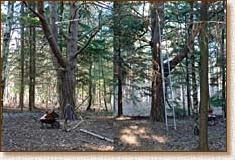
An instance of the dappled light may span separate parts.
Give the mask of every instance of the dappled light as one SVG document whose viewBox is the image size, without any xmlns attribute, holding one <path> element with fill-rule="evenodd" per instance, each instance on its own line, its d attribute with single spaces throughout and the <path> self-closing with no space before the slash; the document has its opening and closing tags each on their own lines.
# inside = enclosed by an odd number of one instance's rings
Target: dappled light
<svg viewBox="0 0 235 160">
<path fill-rule="evenodd" d="M 86 144 L 82 145 L 83 150 L 86 151 L 84 150 L 98 151 L 96 150 L 103 151 L 109 151 L 113 150 L 113 146 L 109 145 L 111 146 L 100 145 L 89 143 L 84 143 Z"/>
<path fill-rule="evenodd" d="M 227 151 L 226 94 L 226 78 L 227 24 L 226 20 L 227 12 L 227 1 L 158 1 L 154 2 L 146 1 L 97 1 L 93 2 L 85 1 L 37 1 L 3 1 L 1 5 L 2 59 L 1 99 L 2 103 L 2 129 L 1 147 L 2 151 L 192 151 L 198 147 L 202 150 Z"/>
<path fill-rule="evenodd" d="M 156 140 L 160 143 L 166 143 L 167 141 L 167 137 L 159 135 L 152 135 L 151 137 L 155 140 Z"/>
<path fill-rule="evenodd" d="M 139 127 L 136 125 L 132 125 L 130 126 L 128 127 L 130 128 L 124 128 L 121 132 L 121 133 L 128 134 L 135 134 L 140 135 L 141 134 L 145 134 L 147 129 L 144 127 Z"/>
<path fill-rule="evenodd" d="M 131 124 L 127 126 L 120 129 L 120 140 L 122 143 L 123 144 L 127 145 L 131 145 L 134 147 L 141 147 L 143 148 L 145 144 L 140 143 L 144 140 L 153 143 L 166 143 L 168 139 L 167 137 L 163 135 L 157 134 L 152 135 L 151 128 L 150 128 L 146 126 L 142 126 L 139 124 L 137 124 L 133 125 Z M 127 117 L 126 119 L 128 119 Z"/>
<path fill-rule="evenodd" d="M 125 128 L 121 130 L 121 133 L 124 134 L 131 134 L 132 133 L 131 129 L 127 128 Z"/>
<path fill-rule="evenodd" d="M 136 125 L 130 125 L 130 126 L 125 128 L 120 131 L 121 135 L 120 140 L 124 143 L 131 144 L 136 146 L 140 146 L 141 145 L 139 141 L 139 139 L 140 137 L 145 135 L 146 134 L 146 130 L 148 130 L 144 127 L 140 127 Z"/>
<path fill-rule="evenodd" d="M 132 117 L 124 116 L 119 116 L 121 117 L 117 117 L 116 120 L 120 121 L 125 120 L 130 120 L 131 118 Z"/>
<path fill-rule="evenodd" d="M 138 139 L 136 135 L 126 134 L 122 135 L 121 134 L 120 140 L 124 143 L 131 144 L 129 145 L 139 146 L 140 145 L 138 141 Z"/>
</svg>

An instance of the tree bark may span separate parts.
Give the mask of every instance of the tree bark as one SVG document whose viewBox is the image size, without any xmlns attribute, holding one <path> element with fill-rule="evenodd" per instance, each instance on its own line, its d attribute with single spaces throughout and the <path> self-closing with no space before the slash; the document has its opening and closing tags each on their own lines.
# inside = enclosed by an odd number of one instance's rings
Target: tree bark
<svg viewBox="0 0 235 160">
<path fill-rule="evenodd" d="M 57 42 L 57 38 L 55 35 L 55 29 L 51 30 L 56 22 L 52 23 L 52 28 L 50 26 L 48 23 L 44 14 L 44 6 L 42 1 L 38 2 L 38 13 L 34 10 L 31 7 L 30 9 L 33 13 L 39 17 L 42 27 L 42 28 L 50 46 L 51 50 L 52 57 L 54 57 L 54 64 L 57 70 L 58 90 L 59 100 L 62 118 L 64 116 L 63 113 L 64 108 L 67 104 L 71 104 L 74 108 L 75 106 L 75 92 L 76 86 L 75 79 L 76 57 L 74 54 L 77 53 L 77 46 L 78 22 L 76 21 L 70 21 L 69 23 L 68 36 L 66 50 L 66 58 L 62 56 L 62 51 L 61 51 Z M 78 19 L 77 6 L 77 2 L 69 2 L 70 6 L 70 15 L 69 20 L 71 20 Z"/>
<path fill-rule="evenodd" d="M 119 60 L 118 67 L 119 65 L 118 70 L 118 117 L 122 116 L 123 114 L 123 108 L 122 101 L 123 103 L 122 94 L 123 96 L 122 88 L 122 74 L 121 69 L 122 71 L 121 65 L 121 61 L 120 59 L 121 55 L 121 51 L 119 51 L 118 58 L 119 56 L 118 62 Z"/>
<path fill-rule="evenodd" d="M 44 7 L 43 2 L 38 2 L 38 13 L 35 13 L 35 12 L 32 8 L 31 11 L 32 11 L 38 16 L 40 20 L 42 27 L 44 33 L 46 38 L 47 38 L 49 44 L 53 55 L 51 56 L 54 56 L 59 67 L 58 69 L 61 70 L 65 70 L 66 66 L 66 63 L 64 59 L 63 58 L 62 53 L 57 43 L 56 37 L 54 36 L 49 24 L 48 23 L 44 14 Z M 53 23 L 52 25 L 54 25 Z M 56 65 L 55 67 L 57 67 Z"/>
<path fill-rule="evenodd" d="M 103 58 L 99 56 L 99 64 L 97 64 L 99 68 L 99 69 L 98 73 L 99 71 L 98 76 L 99 77 L 98 84 L 98 88 L 99 102 L 99 109 L 102 105 L 102 101 L 101 97 L 102 93 L 101 90 L 102 92 L 101 85 L 101 68 L 102 70 L 101 66 L 102 68 L 101 63 L 101 59 Z"/>
<path fill-rule="evenodd" d="M 221 61 L 222 77 L 222 97 L 225 102 L 222 104 L 222 108 L 224 113 L 224 118 L 226 118 L 226 58 L 225 43 L 225 30 L 223 27 L 221 35 L 222 42 L 221 45 L 221 56 L 222 60 L 221 58 L 222 63 Z M 225 0 L 223 3 L 223 8 L 225 8 Z M 224 20 L 225 22 L 226 13 L 224 13 Z"/>
<path fill-rule="evenodd" d="M 35 82 L 36 68 L 35 64 L 36 60 L 36 30 L 34 26 L 30 26 L 29 31 L 30 35 L 29 40 L 30 38 L 29 54 L 30 52 L 29 67 L 29 111 L 32 111 L 32 107 L 33 109 L 35 106 Z M 31 2 L 29 7 L 36 8 L 35 2 Z"/>
<path fill-rule="evenodd" d="M 25 57 L 24 59 L 25 42 L 24 44 L 25 40 L 25 34 L 24 30 L 25 28 L 24 23 L 25 22 L 21 21 L 21 57 L 20 61 L 21 71 L 21 77 L 20 92 L 19 107 L 21 110 L 22 111 L 23 111 L 24 105 L 24 78 L 25 77 L 24 74 L 25 70 L 24 69 L 24 65 Z M 21 7 L 21 8 L 20 12 L 23 17 L 24 11 L 25 13 L 24 9 L 24 5 L 22 2 Z"/>
<path fill-rule="evenodd" d="M 102 57 L 100 61 L 102 62 L 100 62 L 101 64 L 101 68 L 102 66 L 101 70 L 103 81 L 103 88 L 104 92 L 103 90 L 103 96 L 104 100 L 105 110 L 108 111 L 107 102 L 106 98 L 107 99 L 106 82 L 106 80 L 105 77 L 106 79 L 104 72 L 104 65 Z"/>
<path fill-rule="evenodd" d="M 67 104 L 71 104 L 74 108 L 76 104 L 75 98 L 76 82 L 75 76 L 76 62 L 76 57 L 74 57 L 74 53 L 78 52 L 77 51 L 78 31 L 78 21 L 70 21 L 69 26 L 68 33 L 68 37 L 66 49 L 66 67 L 64 71 L 60 71 L 58 81 L 60 81 L 59 84 L 61 84 L 61 88 L 62 92 L 60 92 L 60 105 L 63 112 L 64 108 Z M 70 16 L 69 20 L 71 20 L 78 19 L 78 15 L 77 11 L 78 7 L 77 6 L 77 2 L 71 2 L 73 1 L 69 2 L 70 6 Z"/>
<path fill-rule="evenodd" d="M 154 2 L 152 3 L 151 4 L 151 19 L 152 39 L 151 41 L 152 57 L 153 72 L 152 77 L 152 99 L 150 115 L 150 119 L 153 121 L 161 121 L 161 122 L 165 121 L 165 115 L 163 95 L 162 77 L 160 60 L 161 56 L 160 47 L 161 29 L 159 29 L 163 26 L 161 22 L 161 18 L 163 17 L 164 3 L 165 2 Z"/>
<path fill-rule="evenodd" d="M 208 48 L 207 29 L 207 16 L 208 2 L 202 2 L 201 5 L 201 16 L 200 20 L 202 21 L 202 26 L 200 32 L 200 40 L 199 42 L 201 54 L 200 55 L 200 110 L 199 139 L 199 145 L 198 149 L 200 150 L 207 151 L 208 149 L 208 128 L 207 123 L 208 119 L 207 119 L 209 99 L 209 93 L 208 74 Z"/>
<path fill-rule="evenodd" d="M 190 53 L 191 72 L 192 82 L 192 97 L 193 99 L 192 104 L 192 113 L 194 121 L 194 129 L 195 133 L 194 134 L 198 135 L 199 126 L 198 115 L 198 93 L 197 88 L 196 74 L 195 59 L 195 52 L 194 45 L 192 42 Z M 196 2 L 190 2 L 190 22 L 193 22 L 194 12 L 194 3 Z M 191 24 L 188 30 L 188 33 L 191 33 L 193 28 L 193 24 L 192 26 Z"/>
<path fill-rule="evenodd" d="M 191 74 L 190 70 L 191 72 L 190 68 L 189 64 L 190 66 L 190 61 L 189 56 L 191 55 L 187 55 L 186 58 L 186 78 L 187 92 L 187 99 L 188 105 L 187 103 L 188 113 L 189 117 L 191 114 L 191 94 L 190 79 L 190 72 Z"/>
<path fill-rule="evenodd" d="M 183 111 L 183 116 L 186 116 L 186 109 L 185 102 L 185 98 L 184 85 L 180 86 L 182 87 L 182 102 L 184 113 Z M 183 84 L 183 79 L 182 82 Z"/>
<path fill-rule="evenodd" d="M 66 104 L 68 104 L 73 105 L 71 106 L 75 107 L 75 84 L 74 71 L 70 66 L 66 67 L 66 71 L 59 71 L 58 75 L 59 79 L 58 80 L 60 85 L 59 96 L 59 100 L 61 111 L 62 114 L 64 110 L 64 106 L 65 108 Z M 62 115 L 64 116 L 63 113 Z"/>
<path fill-rule="evenodd" d="M 114 80 L 113 85 L 114 85 L 113 89 L 114 95 L 114 109 L 116 105 L 116 92 L 116 85 L 118 89 L 117 97 L 118 95 L 117 102 L 118 112 L 117 116 L 119 117 L 123 115 L 122 96 L 122 83 L 121 58 L 121 49 L 119 33 L 120 33 L 120 29 L 119 25 L 120 21 L 118 16 L 120 11 L 120 2 L 114 2 L 114 26 L 113 30 L 114 34 L 114 47 L 113 45 L 114 51 L 113 61 L 114 71 Z"/>
<path fill-rule="evenodd" d="M 91 53 L 89 54 L 90 58 L 88 59 L 90 59 L 89 74 L 89 85 L 88 94 L 89 100 L 88 101 L 88 105 L 86 109 L 86 110 L 90 110 L 91 108 L 92 103 L 93 101 L 92 86 L 93 85 L 92 80 L 92 69 L 93 63 L 92 62 Z"/>
<path fill-rule="evenodd" d="M 162 87 L 162 83 L 160 61 L 160 42 L 159 42 L 161 30 L 159 32 L 158 30 L 158 26 L 159 24 L 162 28 L 163 27 L 163 23 L 162 22 L 158 22 L 157 16 L 161 18 L 163 17 L 163 13 L 164 3 L 162 2 L 156 2 L 151 4 L 151 15 L 152 23 L 151 21 L 152 35 L 151 45 L 153 56 L 153 69 L 152 98 L 151 112 L 150 115 L 151 119 L 155 121 L 164 121 L 164 113 L 165 115 L 164 109 Z M 192 50 L 192 46 L 195 38 L 199 30 L 197 25 L 192 24 L 192 29 L 189 35 L 188 35 L 186 43 L 181 53 L 173 58 L 170 62 L 170 71 L 176 67 L 187 55 Z M 168 68 L 168 64 L 164 62 L 163 66 L 164 70 L 164 77 L 167 77 L 169 74 Z M 159 15 L 157 15 L 157 12 L 158 12 Z M 159 44 L 159 46 L 157 45 L 155 44 Z"/>
<path fill-rule="evenodd" d="M 36 48 L 35 39 L 36 41 L 35 35 L 36 37 L 35 28 L 33 27 L 28 28 L 30 29 L 30 52 L 29 73 L 29 111 L 32 111 L 32 108 L 36 107 L 35 106 L 35 73 L 36 75 L 35 70 L 36 72 L 35 65 L 35 61 L 36 55 L 35 57 Z"/>
<path fill-rule="evenodd" d="M 7 77 L 6 73 L 6 69 L 8 60 L 7 61 L 10 49 L 9 51 L 9 46 L 11 35 L 12 28 L 13 22 L 14 4 L 16 2 L 12 1 L 10 1 L 8 2 L 7 15 L 6 20 L 5 31 L 4 29 L 2 36 L 3 34 L 2 51 L 2 77 L 1 81 L 2 94 L 1 101 L 3 102 L 4 91 L 5 87 L 6 77 Z"/>
</svg>

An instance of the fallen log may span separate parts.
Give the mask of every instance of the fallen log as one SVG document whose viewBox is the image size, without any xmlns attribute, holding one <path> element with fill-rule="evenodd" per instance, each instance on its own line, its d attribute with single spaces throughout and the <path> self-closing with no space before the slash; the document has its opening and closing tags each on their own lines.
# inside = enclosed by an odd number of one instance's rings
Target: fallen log
<svg viewBox="0 0 235 160">
<path fill-rule="evenodd" d="M 70 128 L 67 128 L 67 124 L 64 124 L 65 130 L 66 131 L 68 132 L 75 129 L 84 121 L 82 117 L 80 116 L 81 121 L 77 123 L 74 127 Z"/>
<path fill-rule="evenodd" d="M 111 139 L 105 137 L 97 134 L 90 131 L 88 131 L 84 129 L 80 129 L 80 131 L 94 136 L 100 139 L 108 141 L 113 143 L 114 141 Z"/>
</svg>

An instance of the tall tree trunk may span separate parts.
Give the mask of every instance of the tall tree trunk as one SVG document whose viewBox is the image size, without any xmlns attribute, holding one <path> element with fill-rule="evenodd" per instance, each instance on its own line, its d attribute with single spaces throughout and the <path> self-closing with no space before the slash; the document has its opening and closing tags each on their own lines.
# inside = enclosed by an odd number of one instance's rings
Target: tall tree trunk
<svg viewBox="0 0 235 160">
<path fill-rule="evenodd" d="M 30 40 L 30 51 L 29 74 L 29 111 L 32 111 L 32 107 L 33 109 L 35 106 L 35 80 L 36 70 L 35 66 L 36 58 L 36 30 L 34 26 L 30 26 L 29 30 L 30 34 L 29 38 Z M 30 7 L 35 8 L 36 8 L 36 2 L 30 2 Z"/>
<path fill-rule="evenodd" d="M 160 61 L 160 37 L 161 29 L 159 32 L 159 26 L 163 27 L 163 22 L 160 22 L 158 18 L 163 18 L 164 4 L 163 2 L 154 2 L 156 3 L 151 3 L 151 15 L 152 23 L 151 21 L 152 37 L 151 43 L 153 58 L 153 77 L 152 82 L 153 80 L 152 87 L 152 100 L 151 111 L 150 116 L 153 121 L 164 121 L 164 116 L 165 114 L 163 100 L 162 83 Z M 197 25 L 193 25 L 193 29 L 188 36 L 188 39 L 181 53 L 176 56 L 171 60 L 170 61 L 170 71 L 176 67 L 187 55 L 189 53 L 195 37 L 198 33 L 198 29 Z M 166 78 L 169 74 L 168 68 L 168 64 L 164 63 L 164 75 Z"/>
<path fill-rule="evenodd" d="M 208 75 L 208 48 L 207 29 L 207 22 L 205 22 L 209 19 L 207 17 L 208 2 L 202 2 L 201 5 L 201 16 L 200 20 L 202 21 L 202 24 L 200 32 L 200 42 L 199 42 L 201 54 L 200 55 L 200 122 L 199 127 L 200 125 L 199 134 L 199 145 L 198 149 L 201 150 L 205 151 L 208 150 L 208 135 L 207 116 L 208 112 L 209 94 Z"/>
<path fill-rule="evenodd" d="M 114 2 L 114 25 L 113 29 L 114 35 L 114 43 L 113 41 L 114 47 L 113 45 L 114 51 L 113 61 L 114 73 L 114 91 L 113 89 L 114 95 L 114 109 L 116 105 L 116 86 L 118 89 L 118 101 L 117 99 L 118 114 L 117 116 L 119 117 L 123 115 L 122 96 L 122 84 L 121 59 L 121 50 L 120 39 L 119 35 L 120 31 L 119 25 L 120 21 L 119 17 L 120 9 L 121 2 Z"/>
<path fill-rule="evenodd" d="M 121 57 L 121 51 L 119 47 L 118 56 L 118 117 L 122 116 L 123 114 L 123 108 L 122 101 L 123 103 L 122 94 L 123 96 L 122 87 L 122 72 Z"/>
<path fill-rule="evenodd" d="M 77 56 L 80 52 L 77 51 L 77 44 L 78 36 L 77 38 L 78 30 L 78 22 L 77 3 L 79 2 L 69 2 L 70 8 L 69 26 L 68 33 L 66 52 L 66 58 L 63 57 L 62 52 L 57 42 L 57 40 L 54 34 L 53 33 L 52 28 L 56 25 L 55 22 L 50 25 L 48 23 L 46 18 L 44 14 L 44 6 L 42 1 L 38 2 L 38 14 L 34 9 L 30 8 L 30 9 L 34 14 L 38 16 L 42 26 L 42 28 L 47 39 L 51 49 L 51 53 L 54 60 L 55 64 L 54 64 L 57 70 L 58 88 L 59 101 L 61 113 L 62 117 L 63 115 L 64 108 L 67 104 L 71 104 L 74 108 L 75 104 L 75 91 L 76 87 L 75 78 L 76 58 Z M 72 20 L 77 19 L 74 21 Z"/>
<path fill-rule="evenodd" d="M 53 22 L 54 29 L 51 30 L 54 30 L 54 36 L 56 33 L 56 39 L 58 42 L 58 30 L 59 30 L 59 41 L 62 45 L 64 42 L 63 36 L 64 32 L 63 34 L 63 29 L 60 25 L 59 29 L 57 27 L 57 25 L 55 25 L 57 21 L 56 10 L 57 12 L 57 2 L 52 2 L 52 1 L 49 3 L 56 3 L 54 4 L 50 4 L 55 6 L 53 7 L 51 7 L 51 11 L 53 11 L 50 13 L 54 15 L 52 16 L 51 17 L 51 22 Z M 64 2 L 62 1 L 60 1 L 59 10 L 59 15 L 58 19 L 59 23 L 61 21 L 63 21 L 64 13 Z M 61 52 L 63 52 L 63 45 L 58 46 L 60 47 Z"/>
<path fill-rule="evenodd" d="M 63 66 L 64 58 L 60 63 L 58 59 L 54 54 L 52 49 L 50 52 L 52 56 L 52 60 L 55 67 L 56 68 L 57 68 L 56 72 L 57 78 L 57 88 L 58 98 L 60 106 L 61 117 L 63 117 L 63 111 L 66 104 L 63 107 L 63 100 L 62 89 L 64 85 L 63 85 L 61 80 L 63 77 L 64 76 L 63 69 L 61 69 L 61 66 Z M 57 2 L 52 2 L 52 1 L 48 4 L 50 4 L 50 20 L 51 26 L 50 24 L 51 34 L 52 34 L 55 41 L 58 45 L 58 28 L 56 24 L 57 20 Z M 62 18 L 63 10 L 63 3 L 61 2 L 62 3 L 60 7 L 60 15 Z M 62 44 L 60 47 L 59 45 L 59 51 L 57 51 L 58 52 L 62 52 L 63 50 Z M 61 58 L 62 60 L 62 58 L 61 54 L 63 53 L 58 53 L 58 54 Z M 62 31 L 62 27 L 60 27 L 60 35 Z M 62 19 L 63 18 L 59 19 L 62 20 Z M 55 45 L 54 43 L 53 45 Z"/>
<path fill-rule="evenodd" d="M 88 95 L 89 99 L 88 100 L 88 105 L 86 109 L 86 110 L 90 110 L 91 108 L 91 107 L 93 100 L 92 87 L 93 89 L 92 84 L 93 86 L 92 79 L 92 67 L 93 65 L 91 56 L 92 56 L 90 52 L 90 58 L 88 59 L 90 59 L 89 74 L 89 82 Z"/>
<path fill-rule="evenodd" d="M 160 57 L 160 41 L 158 44 L 159 38 L 160 40 L 160 35 L 159 35 L 161 31 L 157 31 L 159 25 L 163 27 L 163 23 L 159 24 L 157 14 L 158 12 L 159 18 L 163 18 L 164 3 L 162 2 L 155 2 L 159 4 L 157 4 L 151 3 L 151 15 L 152 23 L 151 21 L 152 37 L 151 45 L 153 57 L 153 66 L 152 93 L 152 102 L 150 116 L 153 121 L 164 121 L 164 114 L 165 116 L 162 88 L 162 80 L 161 76 Z M 181 53 L 176 56 L 169 62 L 170 64 L 170 71 L 176 67 L 187 55 L 191 50 L 195 38 L 198 33 L 199 29 L 198 25 L 196 25 L 192 24 L 192 30 L 189 34 L 187 38 L 188 38 Z M 168 63 L 164 63 L 163 65 L 164 73 L 164 77 L 167 77 L 169 74 L 168 67 Z"/>
<path fill-rule="evenodd" d="M 191 94 L 190 79 L 190 60 L 189 56 L 191 55 L 187 55 L 186 58 L 186 79 L 187 93 L 187 99 L 188 105 L 187 103 L 188 112 L 189 117 L 191 114 L 191 109 L 190 111 L 191 107 Z"/>
<path fill-rule="evenodd" d="M 51 97 L 51 89 L 52 89 L 50 85 L 50 83 L 46 84 L 45 84 L 47 89 L 46 94 L 46 109 L 48 109 L 48 105 Z M 48 75 L 47 75 L 48 77 L 50 76 Z"/>
<path fill-rule="evenodd" d="M 84 100 L 84 84 L 82 82 L 81 87 L 81 97 L 83 103 Z"/>
<path fill-rule="evenodd" d="M 194 43 L 192 43 L 190 53 L 191 53 L 190 60 L 191 66 L 192 72 L 191 70 L 192 84 L 192 94 L 193 102 L 192 109 L 192 113 L 194 121 L 194 132 L 197 136 L 199 134 L 199 130 L 198 115 L 198 94 L 197 87 L 196 73 L 195 60 L 195 56 Z M 193 22 L 194 12 L 194 3 L 196 2 L 190 2 L 190 22 Z M 192 32 L 193 26 L 192 24 L 189 28 L 189 29 L 188 33 Z"/>
<path fill-rule="evenodd" d="M 159 121 L 163 122 L 165 119 L 165 114 L 163 98 L 163 93 L 162 78 L 160 60 L 161 56 L 160 49 L 161 28 L 162 27 L 161 18 L 163 17 L 164 3 L 165 2 L 155 2 L 151 3 L 151 20 L 152 38 L 151 42 L 152 56 L 153 71 L 152 78 L 152 101 L 151 106 L 150 119 L 153 121 Z"/>
<path fill-rule="evenodd" d="M 184 85 L 180 86 L 182 87 L 182 98 L 183 112 L 183 116 L 186 116 L 186 109 L 185 102 L 185 98 Z"/>
<path fill-rule="evenodd" d="M 221 47 L 221 59 L 222 63 L 221 61 L 222 77 L 222 98 L 225 102 L 222 104 L 222 108 L 224 113 L 224 118 L 226 118 L 226 57 L 225 42 L 225 30 L 226 29 L 222 28 L 221 39 L 222 40 Z M 223 1 L 223 8 L 225 8 L 225 3 L 227 2 Z M 224 22 L 225 20 L 226 15 L 225 14 L 227 13 L 224 13 Z"/>
<path fill-rule="evenodd" d="M 64 108 L 66 105 L 67 104 L 71 104 L 74 108 L 75 106 L 75 84 L 74 69 L 73 70 L 71 66 L 67 66 L 69 67 L 66 67 L 66 71 L 60 71 L 59 74 L 59 81 L 60 86 L 59 95 L 59 101 L 61 109 L 61 113 L 63 113 L 64 109 Z"/>
<path fill-rule="evenodd" d="M 102 95 L 101 90 L 102 92 L 101 85 L 101 69 L 102 65 L 101 67 L 101 61 L 102 57 L 99 57 L 99 64 L 98 65 L 99 69 L 98 73 L 99 71 L 98 75 L 99 79 L 98 84 L 98 90 L 99 94 L 98 92 L 99 98 L 99 109 L 102 105 L 102 101 L 101 96 L 102 98 L 101 93 Z"/>
<path fill-rule="evenodd" d="M 77 53 L 78 30 L 78 23 L 77 18 L 78 20 L 78 15 L 77 10 L 78 12 L 77 2 L 69 2 L 70 4 L 70 16 L 69 20 L 73 20 L 76 19 L 76 21 L 72 21 L 69 23 L 68 36 L 66 50 L 66 67 L 64 71 L 61 71 L 59 81 L 61 81 L 61 84 L 60 82 L 62 88 L 60 94 L 60 105 L 63 111 L 66 104 L 71 104 L 74 108 L 75 106 L 75 95 L 76 83 L 75 76 L 76 62 L 76 57 L 74 57 L 74 54 Z"/>
<path fill-rule="evenodd" d="M 107 99 L 106 101 L 107 97 L 106 93 L 107 95 L 106 87 L 106 81 L 104 71 L 104 67 L 103 60 L 101 57 L 101 63 L 100 61 L 101 65 L 102 68 L 101 69 L 103 81 L 103 88 L 104 92 L 103 90 L 103 96 L 104 100 L 105 110 L 108 111 L 107 103 Z"/>
<path fill-rule="evenodd" d="M 20 93 L 19 106 L 21 110 L 22 111 L 23 111 L 24 105 L 24 65 L 25 57 L 24 59 L 25 49 L 25 34 L 24 30 L 25 28 L 24 23 L 25 22 L 21 21 L 21 57 L 20 61 L 21 71 L 21 75 L 20 79 L 21 77 L 20 83 L 21 81 L 20 86 Z M 21 8 L 20 12 L 23 17 L 24 11 L 25 13 L 24 9 L 24 5 L 22 2 L 21 7 Z"/>
<path fill-rule="evenodd" d="M 13 1 L 8 1 L 7 15 L 6 20 L 5 29 L 4 27 L 3 33 L 2 52 L 2 72 L 1 81 L 2 94 L 1 101 L 3 102 L 4 91 L 5 87 L 6 80 L 7 74 L 6 76 L 6 71 L 8 59 L 8 55 L 10 50 L 9 51 L 9 46 L 11 35 L 13 21 L 14 5 L 15 2 Z"/>
<path fill-rule="evenodd" d="M 36 41 L 35 34 L 35 29 L 34 27 L 30 27 L 30 52 L 29 73 L 29 111 L 32 111 L 32 108 L 36 107 L 35 106 L 35 61 L 36 55 L 35 57 L 36 48 L 35 39 Z"/>
<path fill-rule="evenodd" d="M 71 84 L 72 86 L 73 80 L 70 79 L 72 78 L 74 73 L 65 73 L 68 72 L 72 72 L 71 69 L 66 70 L 65 68 L 71 68 L 68 66 L 69 64 L 62 69 L 61 67 L 63 66 L 65 62 L 64 57 L 62 57 L 62 53 L 58 54 L 62 59 L 60 63 L 57 57 L 53 55 L 53 50 L 49 51 L 51 52 L 53 63 L 55 67 L 56 68 L 57 68 L 56 72 L 57 76 L 57 86 L 58 98 L 60 106 L 61 117 L 63 117 L 63 114 L 64 108 L 68 102 L 69 103 L 74 107 L 75 106 L 75 102 L 69 100 L 68 96 L 71 96 L 71 94 L 69 94 L 71 91 L 71 87 L 69 83 L 68 85 L 65 79 L 68 79 L 69 82 L 72 82 Z M 58 44 L 58 26 L 56 25 L 57 19 L 57 2 L 52 2 L 51 0 L 50 5 L 50 21 L 51 25 L 50 26 L 51 32 L 57 44 L 56 45 Z M 60 17 L 63 13 L 63 2 L 60 7 Z M 62 52 L 63 48 L 62 46 L 58 46 L 59 48 L 59 52 Z M 62 28 L 60 28 L 60 35 L 62 31 Z M 68 93 L 67 97 L 65 93 L 62 93 L 64 92 Z M 66 88 L 65 90 L 65 86 L 68 86 L 67 90 Z"/>
</svg>

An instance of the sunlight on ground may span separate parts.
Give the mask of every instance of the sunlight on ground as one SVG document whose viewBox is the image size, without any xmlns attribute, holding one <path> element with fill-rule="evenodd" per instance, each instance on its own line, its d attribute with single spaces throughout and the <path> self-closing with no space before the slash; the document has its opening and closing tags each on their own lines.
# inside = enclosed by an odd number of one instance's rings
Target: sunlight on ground
<svg viewBox="0 0 235 160">
<path fill-rule="evenodd" d="M 138 140 L 141 135 L 145 135 L 146 133 L 146 128 L 144 127 L 139 127 L 136 125 L 132 125 L 127 128 L 125 128 L 121 130 L 121 134 L 122 134 L 120 138 L 122 142 L 124 142 L 131 145 L 140 146 L 140 144 Z"/>
<path fill-rule="evenodd" d="M 123 128 L 125 129 L 122 129 L 121 133 L 124 134 L 132 134 L 132 133 L 131 129 L 127 128 Z"/>
<path fill-rule="evenodd" d="M 145 127 L 139 127 L 136 125 L 132 125 L 130 126 L 128 127 L 130 128 L 126 128 L 122 129 L 121 133 L 124 134 L 135 134 L 139 135 L 142 134 L 146 134 L 147 131 Z"/>
<path fill-rule="evenodd" d="M 165 143 L 169 140 L 168 139 L 166 136 L 162 135 L 150 135 L 150 133 L 149 129 L 145 127 L 141 127 L 136 125 L 131 125 L 128 127 L 126 127 L 121 130 L 121 134 L 120 139 L 122 142 L 130 145 L 139 146 L 141 145 L 141 139 L 147 139 L 158 142 L 159 143 Z"/>
<path fill-rule="evenodd" d="M 100 145 L 88 143 L 87 143 L 83 145 L 83 148 L 85 148 L 85 150 L 95 150 L 104 151 L 113 150 L 113 146 L 105 145 Z"/>
<path fill-rule="evenodd" d="M 122 142 L 129 143 L 127 144 L 138 146 L 140 145 L 138 141 L 139 136 L 146 133 L 146 131 L 144 127 L 139 128 L 137 125 L 132 125 L 127 128 L 125 128 L 121 130 L 121 134 L 122 134 L 120 138 Z"/>
<path fill-rule="evenodd" d="M 132 129 L 132 133 L 140 135 L 138 134 L 145 134 L 147 131 L 145 127 L 138 127 L 137 125 L 133 125 L 128 128 Z"/>
<path fill-rule="evenodd" d="M 140 145 L 137 139 L 138 139 L 137 136 L 133 135 L 129 135 L 125 134 L 120 137 L 121 141 L 127 143 L 131 145 L 138 146 Z"/>
<path fill-rule="evenodd" d="M 157 135 L 152 135 L 151 137 L 155 140 L 156 140 L 160 143 L 166 143 L 168 139 L 166 139 L 168 138 L 163 136 Z"/>
<path fill-rule="evenodd" d="M 124 116 L 120 116 L 122 117 L 117 117 L 116 120 L 121 120 L 119 121 L 124 120 L 131 120 L 131 117 L 126 116 L 128 117 Z"/>
</svg>

